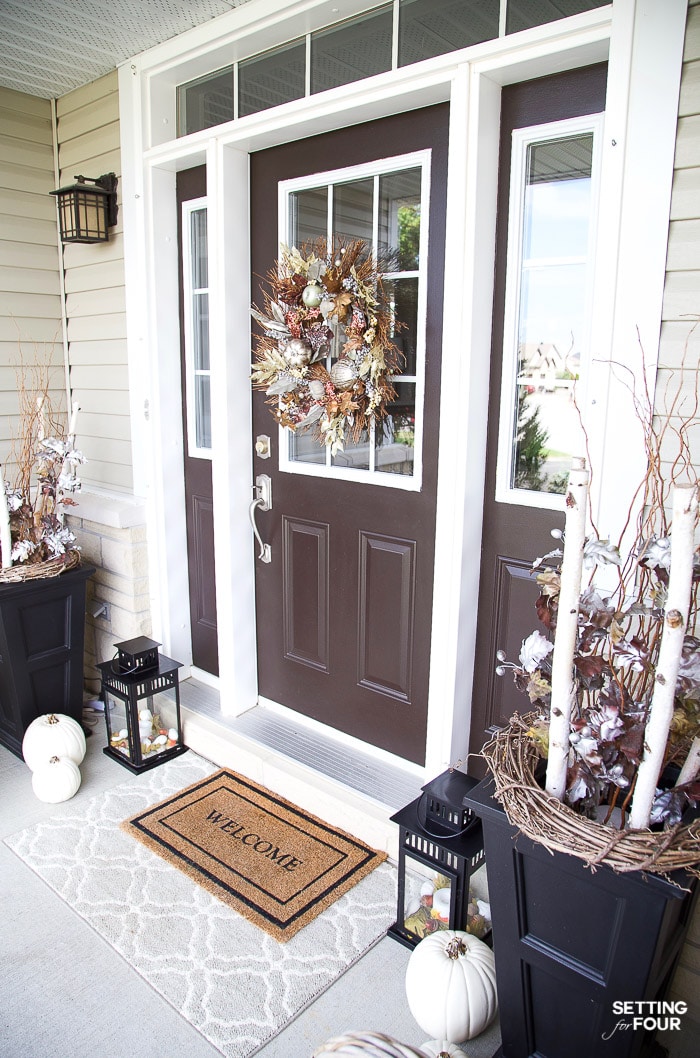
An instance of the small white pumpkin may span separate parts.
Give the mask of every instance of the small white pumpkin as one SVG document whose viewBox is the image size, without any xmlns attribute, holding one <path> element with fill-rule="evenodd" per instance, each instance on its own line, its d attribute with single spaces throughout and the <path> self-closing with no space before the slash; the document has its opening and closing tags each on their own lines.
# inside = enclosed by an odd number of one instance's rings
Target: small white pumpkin
<svg viewBox="0 0 700 1058">
<path fill-rule="evenodd" d="M 34 792 L 38 799 L 46 803 L 60 803 L 73 797 L 81 785 L 81 775 L 78 765 L 68 757 L 53 756 L 47 761 L 37 767 L 32 776 L 32 785 Z"/>
<path fill-rule="evenodd" d="M 70 716 L 58 713 L 52 713 L 38 717 L 30 723 L 25 732 L 22 745 L 22 751 L 25 762 L 32 771 L 44 764 L 53 756 L 68 757 L 78 765 L 82 764 L 86 751 L 86 739 L 80 724 Z"/>
<path fill-rule="evenodd" d="M 420 1045 L 420 1051 L 426 1055 L 426 1058 L 465 1058 L 465 1052 L 455 1044 L 445 1040 L 430 1040 Z"/>
<path fill-rule="evenodd" d="M 344 1058 L 424 1058 L 423 1052 L 404 1044 L 394 1038 L 381 1033 L 368 1032 L 354 1032 L 331 1038 L 313 1052 L 312 1058 L 324 1058 L 329 1055 L 344 1056 Z"/>
<path fill-rule="evenodd" d="M 439 930 L 421 940 L 412 953 L 407 966 L 405 987 L 409 1008 L 418 1025 L 434 1039 L 460 1043 L 479 1035 L 493 1019 L 497 1010 L 496 978 L 493 952 L 483 941 L 463 931 Z"/>
</svg>

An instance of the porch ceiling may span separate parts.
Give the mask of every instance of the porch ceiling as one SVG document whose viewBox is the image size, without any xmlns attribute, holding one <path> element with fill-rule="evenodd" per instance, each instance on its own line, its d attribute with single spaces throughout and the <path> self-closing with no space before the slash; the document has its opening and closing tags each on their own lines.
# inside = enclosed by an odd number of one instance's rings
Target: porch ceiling
<svg viewBox="0 0 700 1058">
<path fill-rule="evenodd" d="M 108 73 L 123 61 L 251 0 L 0 0 L 0 86 L 43 98 L 59 97 Z"/>
</svg>

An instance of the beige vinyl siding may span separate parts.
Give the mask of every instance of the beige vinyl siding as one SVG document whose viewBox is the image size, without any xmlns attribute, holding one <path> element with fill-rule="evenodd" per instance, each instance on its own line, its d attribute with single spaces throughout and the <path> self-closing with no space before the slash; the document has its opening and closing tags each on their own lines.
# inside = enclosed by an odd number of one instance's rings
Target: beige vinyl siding
<svg viewBox="0 0 700 1058">
<path fill-rule="evenodd" d="M 696 475 L 700 459 L 700 418 L 698 404 L 700 345 L 700 0 L 692 0 L 689 5 L 679 106 L 679 112 L 662 328 L 655 398 L 655 410 L 659 421 L 671 410 L 671 428 L 666 434 L 662 448 L 665 474 L 669 476 L 670 464 L 678 452 L 678 426 L 692 416 L 696 421 L 689 426 L 687 437 Z M 685 1000 L 688 1005 L 688 1016 L 700 1022 L 700 909 L 694 916 L 671 988 L 670 999 Z M 670 1032 L 662 1038 L 666 1046 L 672 1044 Z"/>
<path fill-rule="evenodd" d="M 655 411 L 660 420 L 670 410 L 670 427 L 665 434 L 662 453 L 666 474 L 678 451 L 678 430 L 684 420 L 698 419 L 698 366 L 700 362 L 700 2 L 692 0 L 689 5 L 680 96 L 667 260 L 662 328 L 655 396 Z M 700 463 L 700 422 L 690 425 L 687 435 L 695 467 Z"/>
<path fill-rule="evenodd" d="M 129 385 L 127 363 L 122 221 L 121 210 L 117 225 L 110 230 L 110 240 L 107 244 L 67 245 L 64 249 L 64 266 L 71 391 L 81 408 L 78 424 L 79 443 L 88 460 L 80 473 L 86 487 L 93 485 L 114 491 L 131 491 L 133 482 L 129 411 Z M 57 133 L 62 184 L 70 184 L 78 173 L 92 179 L 110 171 L 120 175 L 118 80 L 116 71 L 57 100 Z"/>
<path fill-rule="evenodd" d="M 18 383 L 23 371 L 29 385 L 34 361 L 45 361 L 51 364 L 51 399 L 56 408 L 65 408 L 65 373 L 62 337 L 59 265 L 55 202 L 49 193 L 55 186 L 50 102 L 0 87 L 0 459 L 5 477 L 12 481 L 15 475 L 12 438 L 18 434 Z"/>
</svg>

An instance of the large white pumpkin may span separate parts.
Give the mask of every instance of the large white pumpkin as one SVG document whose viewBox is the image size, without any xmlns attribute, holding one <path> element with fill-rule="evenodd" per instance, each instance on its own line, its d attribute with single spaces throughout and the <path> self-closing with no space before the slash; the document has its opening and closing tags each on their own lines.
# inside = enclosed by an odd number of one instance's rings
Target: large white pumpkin
<svg viewBox="0 0 700 1058">
<path fill-rule="evenodd" d="M 24 759 L 30 770 L 35 771 L 38 766 L 45 764 L 52 756 L 68 757 L 77 765 L 82 764 L 86 751 L 86 739 L 80 724 L 71 717 L 64 714 L 57 713 L 43 715 L 32 721 L 27 728 L 23 739 L 22 748 Z"/>
<path fill-rule="evenodd" d="M 35 794 L 39 800 L 48 803 L 59 803 L 69 799 L 77 792 L 81 783 L 81 774 L 77 764 L 69 758 L 55 756 L 37 767 L 32 776 L 32 786 Z"/>
<path fill-rule="evenodd" d="M 406 992 L 409 1008 L 418 1025 L 428 1034 L 436 1039 L 460 1043 L 479 1035 L 492 1021 L 497 1011 L 497 997 L 494 958 L 492 951 L 483 941 L 463 931 L 439 930 L 420 941 L 409 958 L 406 975 Z"/>
</svg>

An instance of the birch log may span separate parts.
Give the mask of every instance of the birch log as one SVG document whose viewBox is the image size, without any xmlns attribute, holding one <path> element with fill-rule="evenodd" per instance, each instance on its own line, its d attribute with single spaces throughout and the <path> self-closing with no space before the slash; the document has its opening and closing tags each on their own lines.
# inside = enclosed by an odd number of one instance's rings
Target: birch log
<svg viewBox="0 0 700 1058">
<path fill-rule="evenodd" d="M 685 761 L 682 767 L 675 785 L 680 786 L 694 781 L 700 771 L 700 737 L 694 738 Z"/>
<path fill-rule="evenodd" d="M 10 567 L 12 564 L 11 552 L 12 554 L 11 534 L 8 505 L 3 472 L 0 465 L 0 545 L 1 565 L 3 569 Z"/>
<path fill-rule="evenodd" d="M 673 515 L 671 537 L 671 560 L 666 605 L 651 705 L 645 731 L 643 756 L 638 771 L 630 812 L 629 828 L 637 830 L 649 827 L 651 809 L 663 763 L 674 708 L 675 690 L 688 618 L 691 595 L 695 528 L 698 509 L 697 486 L 674 486 L 673 493 Z"/>
<path fill-rule="evenodd" d="M 566 521 L 559 598 L 553 655 L 548 758 L 545 786 L 547 793 L 562 801 L 565 795 L 569 750 L 570 721 L 575 689 L 573 674 L 573 660 L 576 643 L 584 545 L 589 475 L 583 458 L 575 458 L 572 464 L 566 495 Z"/>
</svg>

